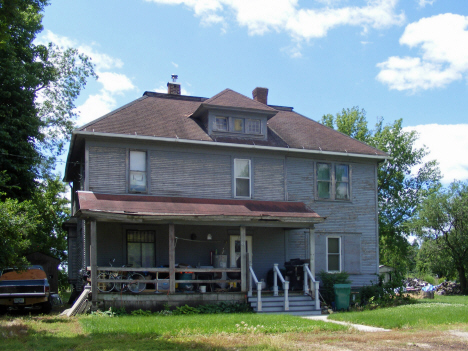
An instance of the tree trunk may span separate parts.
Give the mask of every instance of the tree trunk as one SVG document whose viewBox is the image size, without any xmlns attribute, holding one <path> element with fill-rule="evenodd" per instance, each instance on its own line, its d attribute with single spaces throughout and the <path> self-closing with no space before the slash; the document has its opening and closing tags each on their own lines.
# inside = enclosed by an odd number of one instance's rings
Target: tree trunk
<svg viewBox="0 0 468 351">
<path fill-rule="evenodd" d="M 465 295 L 468 293 L 467 284 L 467 280 L 466 276 L 465 267 L 462 265 L 460 265 L 457 269 L 459 276 L 460 285 L 462 294 Z"/>
</svg>

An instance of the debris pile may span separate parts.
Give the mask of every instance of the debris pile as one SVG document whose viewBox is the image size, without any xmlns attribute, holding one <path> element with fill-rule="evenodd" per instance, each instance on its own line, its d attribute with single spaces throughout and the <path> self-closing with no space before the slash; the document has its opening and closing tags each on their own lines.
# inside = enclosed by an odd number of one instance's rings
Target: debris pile
<svg viewBox="0 0 468 351">
<path fill-rule="evenodd" d="M 461 294 L 461 288 L 459 283 L 449 282 L 450 281 L 445 281 L 436 287 L 436 293 L 439 295 L 456 295 Z"/>
<path fill-rule="evenodd" d="M 443 282 L 437 286 L 433 286 L 429 283 L 423 280 L 416 278 L 407 278 L 403 283 L 405 287 L 407 292 L 412 292 L 429 291 L 433 291 L 439 295 L 454 295 L 461 294 L 460 284 L 448 281 Z"/>
</svg>

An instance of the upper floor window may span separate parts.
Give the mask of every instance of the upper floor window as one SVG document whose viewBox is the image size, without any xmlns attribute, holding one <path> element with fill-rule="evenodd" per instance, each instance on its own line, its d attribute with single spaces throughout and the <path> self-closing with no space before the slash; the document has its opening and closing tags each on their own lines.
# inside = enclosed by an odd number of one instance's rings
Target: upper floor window
<svg viewBox="0 0 468 351">
<path fill-rule="evenodd" d="M 327 237 L 327 272 L 341 272 L 341 254 L 340 256 L 341 248 L 341 242 L 340 237 Z"/>
<path fill-rule="evenodd" d="M 251 198 L 251 163 L 249 159 L 234 159 L 234 177 L 235 197 L 242 197 Z"/>
<path fill-rule="evenodd" d="M 350 188 L 349 165 L 343 164 L 317 163 L 317 198 L 321 199 L 350 200 Z"/>
<path fill-rule="evenodd" d="M 228 131 L 228 118 L 226 117 L 215 117 L 215 127 L 214 129 L 218 131 Z"/>
<path fill-rule="evenodd" d="M 227 132 L 245 134 L 262 135 L 262 123 L 260 119 L 250 118 L 224 117 L 225 116 L 214 116 L 213 131 L 220 132 Z"/>
<path fill-rule="evenodd" d="M 135 151 L 131 150 L 129 154 L 130 161 L 129 164 L 129 192 L 138 192 L 142 193 L 147 191 L 146 163 L 146 151 Z"/>
</svg>

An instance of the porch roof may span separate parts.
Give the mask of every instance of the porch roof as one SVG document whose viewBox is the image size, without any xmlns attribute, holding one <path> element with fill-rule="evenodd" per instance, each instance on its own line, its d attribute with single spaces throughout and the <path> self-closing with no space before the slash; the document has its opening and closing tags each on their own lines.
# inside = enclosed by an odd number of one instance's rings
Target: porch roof
<svg viewBox="0 0 468 351">
<path fill-rule="evenodd" d="M 276 223 L 284 225 L 291 224 L 299 224 L 303 227 L 322 222 L 326 219 L 310 209 L 302 202 L 257 201 L 253 200 L 211 199 L 176 197 L 163 197 L 144 195 L 124 195 L 104 194 L 85 191 L 78 191 L 79 210 L 74 215 L 78 217 L 89 217 L 101 220 L 131 221 L 136 219 L 149 222 L 213 222 L 214 226 L 218 222 L 237 222 L 243 224 L 261 223 L 266 226 Z"/>
</svg>

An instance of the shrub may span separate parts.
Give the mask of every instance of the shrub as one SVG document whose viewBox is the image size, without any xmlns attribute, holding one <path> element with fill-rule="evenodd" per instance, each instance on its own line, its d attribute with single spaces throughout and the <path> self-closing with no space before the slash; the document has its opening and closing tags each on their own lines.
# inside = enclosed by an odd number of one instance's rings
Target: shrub
<svg viewBox="0 0 468 351">
<path fill-rule="evenodd" d="M 321 284 L 320 285 L 320 293 L 325 302 L 330 306 L 335 299 L 334 290 L 333 286 L 336 284 L 350 284 L 349 275 L 347 272 L 331 273 L 326 272 L 321 270 L 320 275 Z"/>
<path fill-rule="evenodd" d="M 139 310 L 135 310 L 131 312 L 131 315 L 136 316 L 148 316 L 152 315 L 152 312 L 148 310 L 145 311 L 141 309 L 137 309 Z"/>
<path fill-rule="evenodd" d="M 172 314 L 175 315 L 186 315 L 199 314 L 200 312 L 199 308 L 191 307 L 186 304 L 187 305 L 177 307 L 173 312 Z"/>
</svg>

